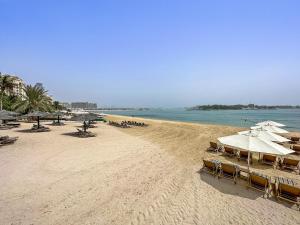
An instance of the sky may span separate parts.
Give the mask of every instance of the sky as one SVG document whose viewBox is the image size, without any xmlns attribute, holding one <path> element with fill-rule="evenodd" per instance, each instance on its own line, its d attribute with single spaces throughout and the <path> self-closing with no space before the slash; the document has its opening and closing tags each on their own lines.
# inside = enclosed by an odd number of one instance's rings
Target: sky
<svg viewBox="0 0 300 225">
<path fill-rule="evenodd" d="M 0 72 L 19 75 L 27 84 L 43 83 L 50 95 L 61 102 L 84 101 L 96 102 L 102 107 L 183 107 L 201 104 L 300 104 L 300 1 L 278 0 L 248 0 L 244 1 L 222 0 L 201 1 L 197 0 L 126 0 L 94 1 L 58 0 L 46 1 L 0 0 Z"/>
</svg>

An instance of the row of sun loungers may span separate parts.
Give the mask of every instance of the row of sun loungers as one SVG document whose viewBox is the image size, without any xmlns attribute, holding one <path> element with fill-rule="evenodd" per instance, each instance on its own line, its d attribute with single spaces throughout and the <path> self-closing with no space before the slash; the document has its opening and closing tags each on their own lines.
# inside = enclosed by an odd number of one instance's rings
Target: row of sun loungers
<svg viewBox="0 0 300 225">
<path fill-rule="evenodd" d="M 149 126 L 143 122 L 129 121 L 122 121 L 122 123 L 132 126 L 141 126 L 139 127 Z"/>
<path fill-rule="evenodd" d="M 109 121 L 109 125 L 122 128 L 130 128 L 130 126 L 126 123 L 122 122 L 120 123 L 112 121 Z"/>
<path fill-rule="evenodd" d="M 273 195 L 277 200 L 282 199 L 297 205 L 298 209 L 300 209 L 300 187 L 296 186 L 292 180 L 283 178 L 276 177 L 272 178 L 268 176 L 254 172 L 248 171 L 247 187 L 260 191 L 264 193 L 264 197 L 270 197 Z M 209 173 L 220 178 L 225 178 L 230 179 L 237 183 L 237 179 L 241 177 L 240 173 L 242 170 L 238 165 L 225 163 L 221 162 L 217 160 L 203 160 L 203 167 L 201 170 Z"/>
<path fill-rule="evenodd" d="M 300 173 L 300 160 L 285 157 L 281 158 L 278 157 L 278 156 L 266 154 L 263 154 L 262 159 L 259 160 L 260 163 L 272 166 L 277 169 L 286 169 L 294 171 L 298 174 Z M 247 161 L 248 159 L 248 151 L 243 151 L 235 149 L 230 147 L 224 146 L 224 148 L 219 147 L 216 142 L 210 142 L 210 146 L 208 150 L 211 151 L 217 152 L 221 152 L 225 155 L 231 157 L 236 157 L 239 159 L 237 160 L 242 160 Z M 250 152 L 250 163 L 252 163 L 252 155 Z"/>
</svg>

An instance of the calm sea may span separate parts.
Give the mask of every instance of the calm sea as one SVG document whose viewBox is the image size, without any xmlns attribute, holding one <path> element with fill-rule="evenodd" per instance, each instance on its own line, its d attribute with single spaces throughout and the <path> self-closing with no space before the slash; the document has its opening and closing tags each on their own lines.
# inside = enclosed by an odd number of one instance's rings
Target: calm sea
<svg viewBox="0 0 300 225">
<path fill-rule="evenodd" d="M 230 125 L 244 127 L 249 127 L 254 125 L 255 123 L 266 120 L 271 120 L 282 123 L 286 125 L 286 129 L 291 130 L 295 130 L 300 131 L 300 109 L 288 109 L 266 110 L 229 110 L 207 111 L 187 111 L 182 108 L 178 108 L 174 109 L 153 109 L 141 111 L 139 110 L 124 110 L 100 111 L 108 114 L 122 115 L 155 119 L 158 119 L 199 123 L 217 124 Z"/>
</svg>

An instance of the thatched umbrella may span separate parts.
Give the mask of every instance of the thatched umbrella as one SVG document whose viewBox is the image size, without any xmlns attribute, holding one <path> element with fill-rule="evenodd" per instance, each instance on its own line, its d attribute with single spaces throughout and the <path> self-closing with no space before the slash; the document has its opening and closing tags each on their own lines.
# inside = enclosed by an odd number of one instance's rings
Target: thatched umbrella
<svg viewBox="0 0 300 225">
<path fill-rule="evenodd" d="M 10 115 L 0 112 L 0 120 L 12 120 L 16 119 L 16 118 Z"/>
<path fill-rule="evenodd" d="M 0 113 L 0 115 L 5 115 L 14 116 L 18 116 L 19 114 L 19 113 L 11 111 L 3 110 L 1 110 Z"/>
<path fill-rule="evenodd" d="M 29 117 L 36 117 L 37 119 L 37 127 L 39 130 L 40 126 L 40 118 L 46 117 L 49 116 L 49 113 L 45 112 L 36 111 L 29 113 L 24 116 Z"/>
<path fill-rule="evenodd" d="M 86 114 L 80 114 L 76 115 L 70 119 L 72 120 L 79 121 L 83 121 L 83 129 L 85 133 L 87 129 L 88 129 L 90 121 L 96 120 L 98 117 L 98 115 L 97 114 L 90 113 Z"/>
<path fill-rule="evenodd" d="M 57 116 L 57 124 L 60 124 L 60 117 L 64 116 L 65 114 L 61 111 L 57 111 L 53 113 L 51 113 L 51 115 L 56 116 Z"/>
</svg>

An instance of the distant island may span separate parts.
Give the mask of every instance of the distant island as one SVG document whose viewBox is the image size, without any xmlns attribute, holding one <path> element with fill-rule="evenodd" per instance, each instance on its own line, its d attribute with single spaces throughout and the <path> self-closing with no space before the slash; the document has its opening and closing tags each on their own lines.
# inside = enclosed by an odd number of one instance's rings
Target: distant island
<svg viewBox="0 0 300 225">
<path fill-rule="evenodd" d="M 287 109 L 300 108 L 300 105 L 295 106 L 289 105 L 273 105 L 275 106 L 269 105 L 258 105 L 252 104 L 244 105 L 240 104 L 232 105 L 221 105 L 215 104 L 213 105 L 199 105 L 191 107 L 186 108 L 186 110 L 240 110 L 244 109 L 248 110 L 267 109 Z"/>
</svg>

